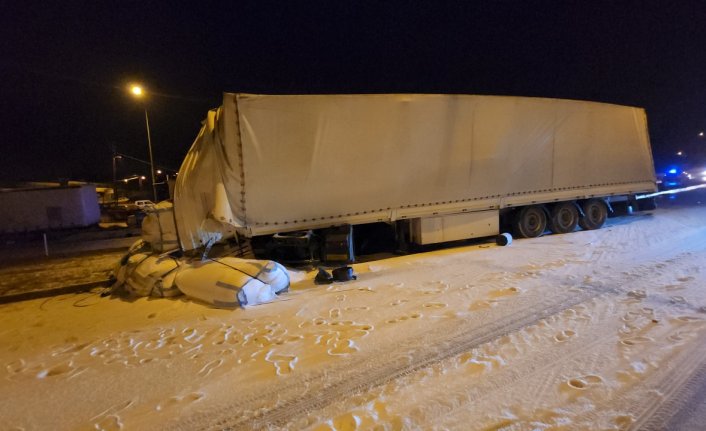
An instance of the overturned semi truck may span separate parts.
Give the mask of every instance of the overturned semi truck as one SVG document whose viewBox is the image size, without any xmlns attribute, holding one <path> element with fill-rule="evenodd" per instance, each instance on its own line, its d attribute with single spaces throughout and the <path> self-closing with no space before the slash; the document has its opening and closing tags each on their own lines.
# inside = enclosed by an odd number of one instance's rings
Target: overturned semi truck
<svg viewBox="0 0 706 431">
<path fill-rule="evenodd" d="M 657 190 L 645 112 L 640 108 L 602 103 L 557 99 L 495 96 L 412 94 L 340 95 L 262 95 L 225 93 L 222 107 L 210 111 L 180 170 L 174 193 L 174 215 L 180 248 L 186 251 L 208 248 L 214 243 L 230 237 L 250 238 L 257 255 L 284 261 L 354 261 L 353 234 L 362 226 L 378 223 L 391 225 L 399 243 L 428 244 L 496 235 L 509 225 L 519 237 L 537 237 L 547 230 L 558 233 L 601 228 L 609 212 L 619 209 L 653 209 L 654 201 L 636 200 L 637 195 Z"/>
</svg>

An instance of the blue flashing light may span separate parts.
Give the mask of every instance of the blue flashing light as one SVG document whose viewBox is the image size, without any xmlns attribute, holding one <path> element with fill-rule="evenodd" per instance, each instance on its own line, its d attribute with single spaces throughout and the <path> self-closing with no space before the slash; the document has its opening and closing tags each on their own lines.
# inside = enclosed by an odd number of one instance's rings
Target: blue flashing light
<svg viewBox="0 0 706 431">
<path fill-rule="evenodd" d="M 668 173 L 671 174 L 675 174 L 677 173 L 677 169 L 673 168 L 669 170 Z"/>
</svg>

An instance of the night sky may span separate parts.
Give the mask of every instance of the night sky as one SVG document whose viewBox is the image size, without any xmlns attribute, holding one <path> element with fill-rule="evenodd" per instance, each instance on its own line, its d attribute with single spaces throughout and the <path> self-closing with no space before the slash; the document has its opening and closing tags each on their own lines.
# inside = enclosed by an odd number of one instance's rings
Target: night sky
<svg viewBox="0 0 706 431">
<path fill-rule="evenodd" d="M 706 129 L 706 1 L 562 1 L 550 2 L 514 1 L 402 2 L 329 0 L 292 2 L 226 2 L 227 6 L 201 1 L 188 6 L 177 2 L 25 2 L 3 3 L 0 19 L 1 156 L 0 180 L 54 180 L 59 178 L 110 181 L 112 149 L 139 158 L 148 158 L 143 108 L 127 95 L 126 86 L 129 81 L 141 81 L 152 94 L 147 105 L 151 123 L 155 162 L 160 167 L 178 168 L 199 129 L 207 110 L 219 106 L 222 92 L 279 93 L 457 93 L 553 97 L 600 101 L 644 107 L 647 111 L 653 149 L 658 164 L 672 163 L 677 149 L 691 155 L 706 148 L 706 138 L 698 138 L 697 133 Z M 149 172 L 142 165 L 120 161 L 119 176 Z"/>
</svg>

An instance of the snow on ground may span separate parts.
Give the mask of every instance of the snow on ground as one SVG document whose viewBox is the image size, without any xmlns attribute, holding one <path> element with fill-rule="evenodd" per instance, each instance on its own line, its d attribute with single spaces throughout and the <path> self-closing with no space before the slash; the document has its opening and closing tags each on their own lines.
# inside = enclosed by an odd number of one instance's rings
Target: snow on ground
<svg viewBox="0 0 706 431">
<path fill-rule="evenodd" d="M 86 283 L 106 280 L 120 258 L 126 253 L 124 249 L 119 251 L 105 251 L 79 256 L 51 258 L 11 265 L 4 265 L 0 267 L 0 295 L 9 295 L 33 291 L 46 290 L 69 285 Z"/>
<path fill-rule="evenodd" d="M 357 264 L 358 281 L 316 287 L 310 274 L 295 273 L 292 291 L 273 303 L 245 309 L 219 310 L 185 299 L 139 299 L 132 302 L 90 294 L 69 295 L 0 306 L 1 374 L 0 429 L 278 429 L 343 430 L 366 429 L 621 429 L 657 426 L 668 419 L 666 405 L 676 410 L 688 384 L 706 368 L 706 208 L 700 206 L 656 210 L 653 215 L 638 215 L 610 220 L 605 229 L 516 241 L 509 247 L 475 245 Z"/>
</svg>

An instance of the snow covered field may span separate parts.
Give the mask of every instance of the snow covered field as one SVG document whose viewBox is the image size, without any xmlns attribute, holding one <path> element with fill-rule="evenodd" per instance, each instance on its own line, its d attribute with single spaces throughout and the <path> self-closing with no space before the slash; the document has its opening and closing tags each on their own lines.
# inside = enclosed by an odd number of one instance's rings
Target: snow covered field
<svg viewBox="0 0 706 431">
<path fill-rule="evenodd" d="M 0 306 L 1 375 L 0 429 L 293 429 L 332 430 L 377 429 L 654 429 L 699 426 L 698 413 L 683 413 L 706 380 L 706 205 L 665 208 L 651 213 L 611 219 L 605 229 L 516 241 L 509 247 L 475 245 L 357 264 L 358 281 L 315 287 L 312 274 L 294 273 L 292 291 L 270 304 L 240 310 L 219 310 L 185 299 L 140 299 L 133 302 L 87 294 L 63 296 Z"/>
</svg>

